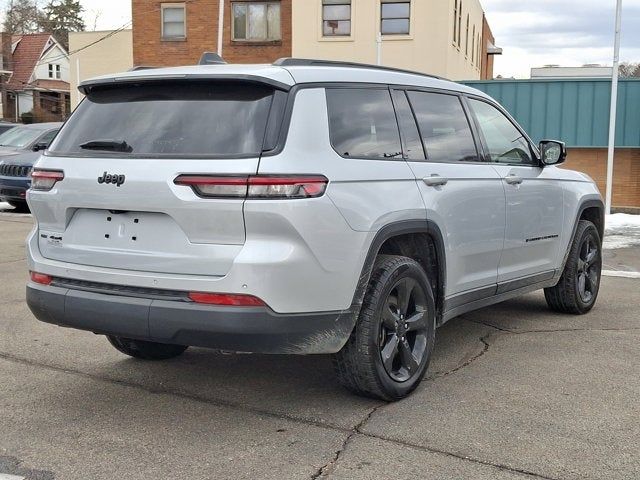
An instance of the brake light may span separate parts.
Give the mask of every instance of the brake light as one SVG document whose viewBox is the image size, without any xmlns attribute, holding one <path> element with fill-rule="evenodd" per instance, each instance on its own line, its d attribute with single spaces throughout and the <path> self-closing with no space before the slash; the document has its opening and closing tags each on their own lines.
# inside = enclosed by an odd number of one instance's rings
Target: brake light
<svg viewBox="0 0 640 480">
<path fill-rule="evenodd" d="M 44 285 L 49 285 L 51 284 L 53 279 L 51 276 L 44 274 L 36 272 L 30 271 L 30 277 L 32 282 Z"/>
<path fill-rule="evenodd" d="M 54 170 L 33 170 L 31 173 L 32 180 L 31 187 L 32 190 L 43 191 L 47 191 L 51 190 L 56 183 L 64 179 L 64 174 L 62 171 Z"/>
<path fill-rule="evenodd" d="M 200 196 L 214 198 L 280 199 L 295 199 L 320 197 L 324 194 L 329 180 L 321 175 L 283 175 L 229 176 L 185 175 L 181 175 L 174 180 L 174 184 L 189 186 Z"/>
<path fill-rule="evenodd" d="M 197 303 L 206 304 L 228 306 L 243 306 L 247 307 L 252 306 L 265 306 L 266 304 L 260 299 L 254 296 L 239 294 L 226 294 L 199 292 L 189 292 L 188 298 Z"/>
</svg>

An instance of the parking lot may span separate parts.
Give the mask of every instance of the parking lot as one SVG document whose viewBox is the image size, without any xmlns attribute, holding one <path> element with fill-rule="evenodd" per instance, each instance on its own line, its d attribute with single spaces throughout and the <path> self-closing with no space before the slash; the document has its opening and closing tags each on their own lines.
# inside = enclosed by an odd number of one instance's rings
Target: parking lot
<svg viewBox="0 0 640 480">
<path fill-rule="evenodd" d="M 176 360 L 156 363 L 135 361 L 116 352 L 103 337 L 36 322 L 23 302 L 27 271 L 23 242 L 32 225 L 32 217 L 0 211 L 0 480 L 9 475 L 31 479 L 116 479 L 287 478 L 382 479 L 386 478 L 475 479 L 631 479 L 640 478 L 640 346 L 640 279 L 611 276 L 604 277 L 598 303 L 587 316 L 566 316 L 550 313 L 540 292 L 454 319 L 438 331 L 436 352 L 425 381 L 409 399 L 389 405 L 356 397 L 339 388 L 333 377 L 330 358 L 322 356 L 301 357 L 234 355 L 194 348 Z M 640 246 L 606 252 L 606 270 L 626 272 L 640 271 Z"/>
</svg>

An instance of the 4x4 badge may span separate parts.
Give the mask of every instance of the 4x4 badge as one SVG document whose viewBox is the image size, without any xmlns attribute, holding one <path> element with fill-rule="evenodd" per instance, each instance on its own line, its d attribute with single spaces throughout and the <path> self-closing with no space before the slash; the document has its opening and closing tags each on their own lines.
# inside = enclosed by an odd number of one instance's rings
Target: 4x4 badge
<svg viewBox="0 0 640 480">
<path fill-rule="evenodd" d="M 102 176 L 97 179 L 98 183 L 101 184 L 105 183 L 108 184 L 116 184 L 117 187 L 121 186 L 125 181 L 125 175 L 109 174 L 105 171 Z"/>
</svg>

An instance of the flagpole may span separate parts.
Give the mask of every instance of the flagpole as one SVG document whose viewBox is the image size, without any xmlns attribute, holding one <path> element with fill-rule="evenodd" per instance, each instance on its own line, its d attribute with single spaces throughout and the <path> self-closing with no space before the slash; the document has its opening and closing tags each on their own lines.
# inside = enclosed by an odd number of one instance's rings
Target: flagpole
<svg viewBox="0 0 640 480">
<path fill-rule="evenodd" d="M 621 30 L 622 8 L 622 0 L 617 0 L 616 13 L 614 53 L 612 77 L 610 114 L 609 135 L 607 167 L 606 188 L 606 195 L 605 206 L 607 215 L 611 214 L 613 179 L 613 168 L 615 148 L 616 125 L 618 89 L 619 69 L 619 59 Z"/>
</svg>

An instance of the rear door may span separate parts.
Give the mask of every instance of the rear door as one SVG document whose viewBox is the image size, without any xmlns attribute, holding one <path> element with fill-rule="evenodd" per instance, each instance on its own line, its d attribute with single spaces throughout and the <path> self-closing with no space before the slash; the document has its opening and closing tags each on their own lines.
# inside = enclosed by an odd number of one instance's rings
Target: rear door
<svg viewBox="0 0 640 480">
<path fill-rule="evenodd" d="M 506 194 L 507 206 L 507 220 L 504 251 L 500 262 L 498 279 L 499 283 L 535 276 L 530 281 L 541 280 L 553 276 L 553 271 L 557 266 L 564 221 L 563 212 L 563 188 L 560 182 L 547 175 L 533 154 L 531 144 L 521 130 L 503 113 L 497 108 L 484 100 L 468 98 L 470 108 L 475 115 L 488 158 L 502 180 Z"/>
<path fill-rule="evenodd" d="M 500 177 L 492 167 L 481 160 L 463 104 L 458 95 L 439 92 L 394 90 L 394 99 L 403 135 L 405 154 L 418 182 L 427 210 L 427 217 L 437 223 L 442 233 L 446 251 L 446 297 L 457 296 L 460 304 L 495 293 L 498 265 L 503 246 L 505 223 L 505 197 Z"/>
<path fill-rule="evenodd" d="M 94 87 L 66 124 L 36 168 L 62 171 L 65 177 L 48 192 L 30 191 L 29 202 L 38 221 L 40 251 L 45 258 L 101 267 L 180 274 L 225 275 L 245 241 L 243 210 L 244 194 L 222 198 L 206 198 L 196 186 L 175 184 L 175 179 L 181 175 L 219 175 L 231 179 L 256 174 L 274 93 L 273 87 L 247 83 L 211 81 L 157 81 Z"/>
</svg>

